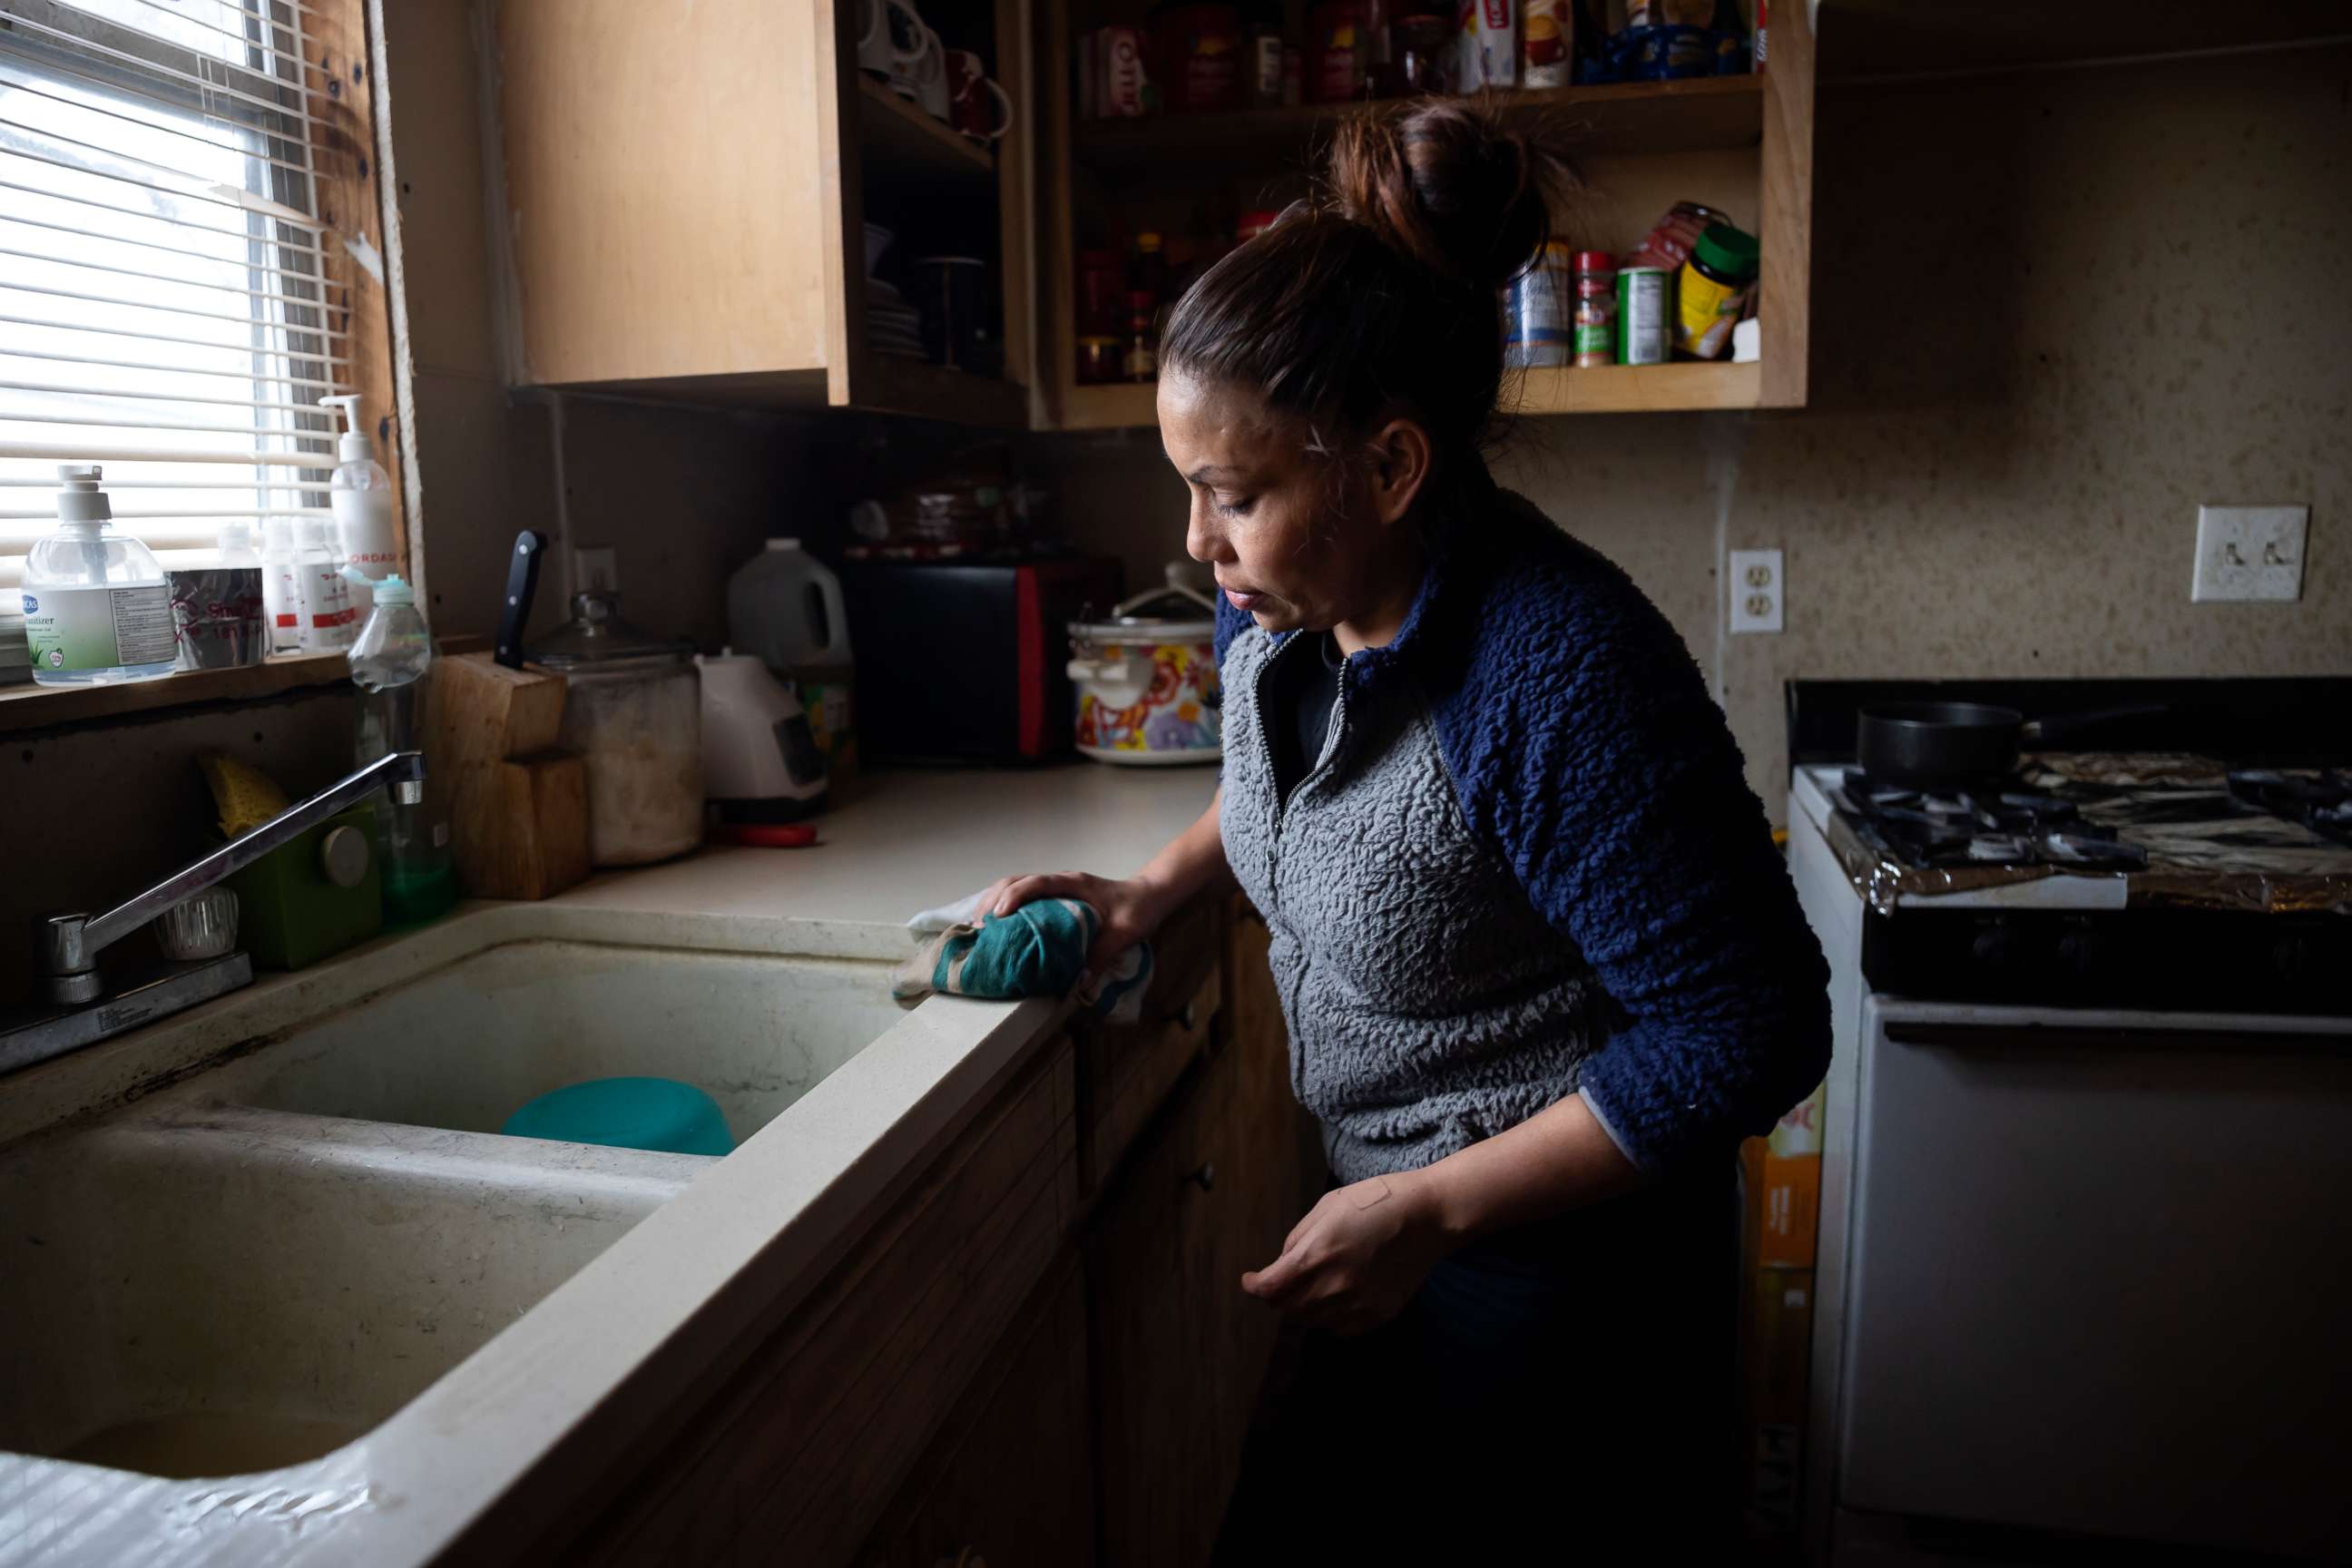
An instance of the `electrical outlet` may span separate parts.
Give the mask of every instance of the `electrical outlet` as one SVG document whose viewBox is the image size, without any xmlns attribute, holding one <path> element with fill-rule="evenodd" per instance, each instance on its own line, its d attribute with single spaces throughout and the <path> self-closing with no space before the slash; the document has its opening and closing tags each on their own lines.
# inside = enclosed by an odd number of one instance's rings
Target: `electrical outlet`
<svg viewBox="0 0 2352 1568">
<path fill-rule="evenodd" d="M 572 592 L 576 593 L 593 591 L 613 591 L 618 588 L 615 548 L 608 547 L 576 547 L 572 552 Z"/>
<path fill-rule="evenodd" d="M 2205 505 L 2199 508 L 2196 555 L 2192 578 L 2191 602 L 2238 601 L 2293 602 L 2299 599 L 2309 510 L 2307 506 L 2230 507 Z"/>
<path fill-rule="evenodd" d="M 1728 555 L 1729 631 L 1734 634 L 1781 632 L 1784 628 L 1785 582 L 1781 550 L 1731 551 Z"/>
</svg>

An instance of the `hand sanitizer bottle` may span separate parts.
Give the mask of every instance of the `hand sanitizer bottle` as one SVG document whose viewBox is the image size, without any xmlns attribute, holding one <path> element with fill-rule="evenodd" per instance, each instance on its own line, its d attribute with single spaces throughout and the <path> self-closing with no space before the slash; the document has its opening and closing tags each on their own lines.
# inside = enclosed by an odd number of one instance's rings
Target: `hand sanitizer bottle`
<svg viewBox="0 0 2352 1568">
<path fill-rule="evenodd" d="M 338 438 L 339 465 L 331 475 L 329 495 L 339 538 L 336 542 L 357 623 L 363 623 L 371 609 L 374 584 L 396 571 L 398 563 L 397 512 L 388 473 L 373 458 L 370 437 L 358 427 L 360 397 L 355 394 L 320 397 L 320 405 L 339 409 L 347 426 Z"/>
<path fill-rule="evenodd" d="M 261 557 L 264 605 L 271 655 L 291 655 L 300 651 L 304 620 L 291 520 L 272 517 L 264 521 Z"/>
<path fill-rule="evenodd" d="M 298 519 L 295 531 L 295 572 L 301 620 L 300 651 L 307 653 L 341 651 L 352 647 L 357 628 L 351 604 L 351 590 L 337 552 L 328 542 L 328 523 L 315 518 Z"/>
<path fill-rule="evenodd" d="M 21 596 L 33 679 L 44 685 L 75 686 L 140 680 L 170 675 L 175 667 L 176 643 L 166 574 L 154 554 L 140 542 L 110 532 L 110 502 L 100 486 L 103 469 L 97 466 L 62 465 L 57 469 L 63 488 L 56 494 L 59 528 L 36 542 L 27 554 L 21 582 Z"/>
</svg>

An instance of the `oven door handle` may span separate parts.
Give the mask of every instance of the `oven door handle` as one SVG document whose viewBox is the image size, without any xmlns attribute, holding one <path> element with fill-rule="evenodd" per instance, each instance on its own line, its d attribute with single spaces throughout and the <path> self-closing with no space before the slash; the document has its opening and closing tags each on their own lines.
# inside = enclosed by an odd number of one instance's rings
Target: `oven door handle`
<svg viewBox="0 0 2352 1568">
<path fill-rule="evenodd" d="M 1880 1031 L 1889 1043 L 1908 1047 L 1951 1049 L 2065 1050 L 2159 1047 L 2187 1051 L 2333 1054 L 2352 1051 L 2352 1032 L 2254 1027 L 2232 1031 L 2154 1026 L 2102 1026 L 1903 1022 L 1883 1022 Z"/>
</svg>

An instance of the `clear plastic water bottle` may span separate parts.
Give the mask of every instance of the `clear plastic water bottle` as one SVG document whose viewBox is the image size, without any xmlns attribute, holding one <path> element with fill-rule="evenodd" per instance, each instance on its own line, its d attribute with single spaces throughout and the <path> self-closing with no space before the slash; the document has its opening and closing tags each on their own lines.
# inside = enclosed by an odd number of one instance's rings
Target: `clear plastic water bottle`
<svg viewBox="0 0 2352 1568">
<path fill-rule="evenodd" d="M 394 574 L 375 584 L 373 608 L 348 653 L 352 677 L 362 696 L 355 761 L 362 766 L 395 751 L 424 749 L 426 678 L 433 658 L 429 628 L 415 602 L 413 587 Z M 400 805 L 385 791 L 376 801 L 385 858 L 383 882 L 386 919 L 397 923 L 415 923 L 439 916 L 457 901 L 447 825 L 436 813 L 430 800 L 415 805 Z"/>
</svg>

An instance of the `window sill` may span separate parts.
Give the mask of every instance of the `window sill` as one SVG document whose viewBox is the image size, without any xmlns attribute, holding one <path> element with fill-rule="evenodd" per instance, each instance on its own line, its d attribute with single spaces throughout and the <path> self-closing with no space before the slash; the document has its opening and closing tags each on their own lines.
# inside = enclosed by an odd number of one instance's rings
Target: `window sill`
<svg viewBox="0 0 2352 1568">
<path fill-rule="evenodd" d="M 299 689 L 339 684 L 348 679 L 347 655 L 331 652 L 271 659 L 260 666 L 178 673 L 160 679 L 84 688 L 51 688 L 31 683 L 0 689 L 0 734 L 50 729 L 121 716 L 213 703 L 259 700 Z"/>
</svg>

